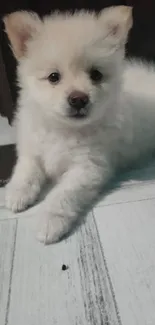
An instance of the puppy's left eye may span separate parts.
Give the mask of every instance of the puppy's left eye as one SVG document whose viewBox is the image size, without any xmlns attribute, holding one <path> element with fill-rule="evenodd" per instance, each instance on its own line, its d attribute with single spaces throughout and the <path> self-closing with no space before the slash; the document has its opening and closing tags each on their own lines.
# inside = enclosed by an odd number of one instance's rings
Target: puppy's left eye
<svg viewBox="0 0 155 325">
<path fill-rule="evenodd" d="M 101 82 L 103 78 L 103 75 L 98 69 L 92 68 L 89 73 L 91 80 L 96 83 Z"/>
<path fill-rule="evenodd" d="M 61 76 L 59 72 L 55 72 L 51 73 L 48 77 L 48 79 L 51 83 L 55 84 L 59 82 L 61 78 Z"/>
</svg>

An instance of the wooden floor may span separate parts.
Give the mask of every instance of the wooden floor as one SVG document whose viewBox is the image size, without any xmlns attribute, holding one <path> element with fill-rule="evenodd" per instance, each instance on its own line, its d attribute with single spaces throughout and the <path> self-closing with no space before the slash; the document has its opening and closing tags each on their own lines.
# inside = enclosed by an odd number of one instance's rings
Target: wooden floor
<svg viewBox="0 0 155 325">
<path fill-rule="evenodd" d="M 146 168 L 129 173 L 124 180 L 113 187 L 88 216 L 84 224 L 66 240 L 54 245 L 48 246 L 41 245 L 35 238 L 33 219 L 29 213 L 18 217 L 4 208 L 4 189 L 0 189 L 0 325 L 114 325 L 155 325 L 155 163 Z M 66 265 L 67 270 L 62 270 L 62 265 Z"/>
</svg>

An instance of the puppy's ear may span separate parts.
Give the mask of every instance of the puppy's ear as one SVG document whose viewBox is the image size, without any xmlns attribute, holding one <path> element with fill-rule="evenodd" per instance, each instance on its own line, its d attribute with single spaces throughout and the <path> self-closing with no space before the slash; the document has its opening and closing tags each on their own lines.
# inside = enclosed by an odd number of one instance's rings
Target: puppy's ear
<svg viewBox="0 0 155 325">
<path fill-rule="evenodd" d="M 110 7 L 103 10 L 101 12 L 99 16 L 99 22 L 104 30 L 105 32 L 105 37 L 107 34 L 107 38 L 111 44 L 111 45 L 116 46 L 118 46 L 122 44 L 124 45 L 126 43 L 129 30 L 131 29 L 133 23 L 132 14 L 132 7 L 124 6 L 118 6 L 114 7 Z"/>
<path fill-rule="evenodd" d="M 24 11 L 15 12 L 4 17 L 3 20 L 5 25 L 5 29 L 9 39 L 10 40 L 13 52 L 17 60 L 18 60 L 22 57 L 23 57 L 26 52 L 27 48 L 27 44 L 29 40 L 39 32 L 42 23 L 40 19 L 37 14 Z"/>
</svg>

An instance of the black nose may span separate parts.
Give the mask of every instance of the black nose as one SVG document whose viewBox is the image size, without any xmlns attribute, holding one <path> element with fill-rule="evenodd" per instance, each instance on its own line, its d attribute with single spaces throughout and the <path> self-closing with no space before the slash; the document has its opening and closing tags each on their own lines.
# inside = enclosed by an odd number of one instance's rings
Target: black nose
<svg viewBox="0 0 155 325">
<path fill-rule="evenodd" d="M 78 112 L 88 104 L 89 100 L 89 99 L 88 95 L 82 92 L 78 91 L 73 91 L 75 92 L 72 92 L 68 98 L 69 105 Z"/>
</svg>

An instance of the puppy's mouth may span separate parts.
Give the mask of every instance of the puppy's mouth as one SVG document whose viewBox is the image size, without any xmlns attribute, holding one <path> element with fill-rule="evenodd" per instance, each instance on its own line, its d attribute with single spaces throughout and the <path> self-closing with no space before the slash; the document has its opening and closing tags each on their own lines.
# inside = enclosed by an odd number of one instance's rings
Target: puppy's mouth
<svg viewBox="0 0 155 325">
<path fill-rule="evenodd" d="M 70 118 L 75 119 L 83 119 L 87 117 L 87 114 L 76 112 L 78 113 L 73 114 L 75 115 L 70 115 Z"/>
<path fill-rule="evenodd" d="M 78 120 L 85 119 L 88 117 L 88 110 L 84 109 L 82 109 L 80 110 L 70 111 L 69 115 L 68 116 L 69 118 L 77 120 L 76 119 Z"/>
</svg>

